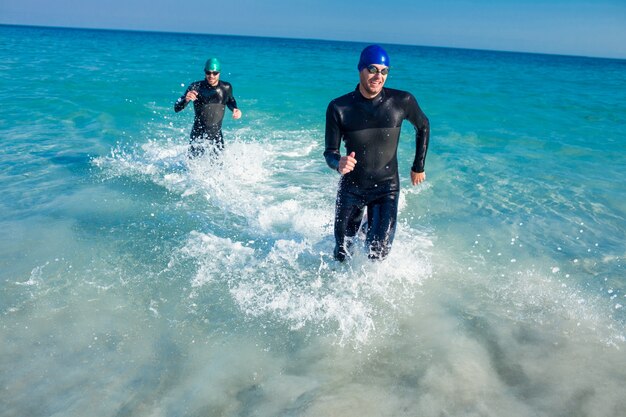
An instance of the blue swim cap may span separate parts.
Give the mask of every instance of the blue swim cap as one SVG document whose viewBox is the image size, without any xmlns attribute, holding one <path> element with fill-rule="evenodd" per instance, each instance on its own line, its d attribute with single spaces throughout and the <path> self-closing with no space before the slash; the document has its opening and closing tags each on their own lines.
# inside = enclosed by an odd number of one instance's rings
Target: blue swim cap
<svg viewBox="0 0 626 417">
<path fill-rule="evenodd" d="M 377 45 L 370 45 L 363 49 L 361 53 L 360 58 L 358 65 L 358 70 L 360 71 L 369 65 L 374 64 L 383 65 L 389 67 L 390 63 L 389 57 L 386 51 L 381 47 Z"/>
</svg>

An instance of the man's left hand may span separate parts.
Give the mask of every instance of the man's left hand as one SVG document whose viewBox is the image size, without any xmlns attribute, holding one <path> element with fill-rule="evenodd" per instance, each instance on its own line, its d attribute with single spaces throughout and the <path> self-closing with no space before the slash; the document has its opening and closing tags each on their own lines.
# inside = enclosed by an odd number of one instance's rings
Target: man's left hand
<svg viewBox="0 0 626 417">
<path fill-rule="evenodd" d="M 413 171 L 411 171 L 411 179 L 412 185 L 416 185 L 424 181 L 425 181 L 426 177 L 425 172 L 417 173 Z"/>
<path fill-rule="evenodd" d="M 234 109 L 233 112 L 233 116 L 232 114 L 233 119 L 238 119 L 242 116 L 242 112 L 238 109 Z"/>
</svg>

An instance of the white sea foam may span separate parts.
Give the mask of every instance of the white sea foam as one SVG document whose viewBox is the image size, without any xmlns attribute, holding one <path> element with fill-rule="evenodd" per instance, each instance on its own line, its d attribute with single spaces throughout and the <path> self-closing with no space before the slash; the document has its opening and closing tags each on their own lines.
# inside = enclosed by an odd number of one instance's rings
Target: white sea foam
<svg viewBox="0 0 626 417">
<path fill-rule="evenodd" d="M 381 263 L 372 263 L 359 251 L 348 264 L 341 265 L 332 260 L 332 221 L 336 177 L 331 176 L 324 186 L 310 187 L 311 157 L 321 150 L 308 137 L 308 133 L 272 132 L 272 141 L 256 139 L 257 131 L 242 130 L 228 144 L 219 161 L 206 158 L 188 161 L 186 157 L 186 147 L 170 140 L 146 143 L 140 151 L 114 150 L 110 157 L 94 161 L 109 175 L 137 176 L 163 186 L 187 199 L 193 196 L 203 196 L 208 208 L 220 211 L 228 223 L 228 216 L 239 219 L 238 232 L 219 236 L 199 230 L 190 233 L 187 242 L 177 254 L 193 259 L 198 268 L 190 283 L 196 295 L 201 291 L 210 291 L 213 284 L 227 284 L 234 302 L 248 316 L 282 321 L 292 329 L 313 328 L 333 329 L 340 343 L 367 343 L 373 335 L 385 332 L 375 324 L 384 320 L 387 329 L 410 299 L 433 273 L 431 254 L 435 242 L 431 231 L 414 227 L 420 223 L 411 212 L 423 192 L 428 192 L 432 186 L 428 183 L 415 187 L 405 184 L 401 192 L 399 205 L 400 219 L 395 242 L 390 258 Z M 576 320 L 597 328 L 605 316 L 598 313 L 594 302 L 581 302 L 565 284 L 554 285 L 564 266 L 551 264 L 548 269 L 552 278 L 534 279 L 534 285 L 510 286 L 519 280 L 491 287 L 498 297 L 511 298 L 518 314 L 524 310 L 550 314 L 558 304 Z M 489 233 L 478 233 L 471 252 L 484 250 L 484 258 L 502 257 L 502 250 L 492 252 L 494 244 Z M 510 269 L 521 270 L 528 261 L 518 258 L 514 249 L 508 256 Z M 517 233 L 510 238 L 512 248 L 523 248 L 524 236 Z M 624 334 L 609 331 L 603 337 L 612 344 L 617 344 Z M 518 221 L 517 230 L 522 231 L 531 226 Z M 481 268 L 476 265 L 468 268 L 471 273 L 481 273 Z M 301 142 L 283 141 L 283 137 L 299 137 Z M 520 282 L 526 282 L 537 274 L 531 273 Z M 555 303 L 548 298 L 552 296 L 559 300 Z M 533 314 L 534 319 L 541 321 L 541 317 Z"/>
<path fill-rule="evenodd" d="M 301 164 L 299 157 L 309 155 L 317 147 L 311 144 L 293 152 L 293 143 L 280 142 L 272 143 L 236 139 L 229 142 L 222 156 L 217 161 L 206 158 L 187 161 L 185 148 L 169 140 L 161 143 L 151 142 L 134 151 L 116 148 L 109 157 L 94 160 L 107 176 L 129 176 L 150 181 L 178 194 L 184 199 L 194 196 L 203 196 L 208 206 L 221 211 L 226 216 L 235 216 L 245 223 L 243 234 L 265 245 L 251 244 L 249 238 L 238 238 L 237 234 L 222 236 L 200 231 L 191 232 L 185 245 L 177 251 L 171 263 L 181 259 L 191 259 L 197 266 L 196 272 L 190 283 L 194 297 L 201 291 L 211 291 L 212 285 L 227 284 L 234 301 L 244 313 L 252 317 L 264 317 L 283 321 L 294 330 L 308 325 L 314 331 L 334 328 L 339 343 L 366 343 L 376 329 L 376 321 L 393 321 L 404 300 L 410 299 L 421 283 L 430 276 L 429 251 L 433 244 L 428 236 L 413 230 L 405 222 L 399 225 L 394 250 L 386 261 L 379 263 L 369 261 L 363 252 L 357 252 L 353 260 L 346 265 L 337 264 L 332 258 L 332 222 L 335 189 L 334 185 L 304 189 L 298 186 L 298 175 L 302 176 L 302 184 L 310 183 L 309 164 Z M 404 192 L 400 204 L 401 212 L 406 207 Z"/>
</svg>

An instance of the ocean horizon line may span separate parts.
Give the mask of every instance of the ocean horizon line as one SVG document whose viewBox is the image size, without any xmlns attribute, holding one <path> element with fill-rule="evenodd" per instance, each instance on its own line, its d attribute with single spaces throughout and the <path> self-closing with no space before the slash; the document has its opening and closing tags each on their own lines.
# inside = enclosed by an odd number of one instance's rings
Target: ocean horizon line
<svg viewBox="0 0 626 417">
<path fill-rule="evenodd" d="M 626 62 L 626 58 L 588 55 L 582 55 L 527 51 L 522 51 L 451 46 L 437 45 L 428 45 L 386 42 L 381 42 L 354 40 L 346 40 L 336 39 L 287 37 L 281 36 L 228 34 L 219 33 L 187 32 L 160 30 L 116 28 L 94 27 L 66 26 L 31 24 L 0 23 L 0 26 L 11 27 L 69 30 L 99 31 L 110 32 L 139 33 L 181 35 L 223 37 L 267 39 L 277 39 L 295 41 L 324 42 L 335 43 L 353 43 L 362 45 L 376 43 L 383 45 L 405 47 L 412 47 L 428 49 L 439 49 L 457 51 L 467 51 L 497 53 L 508 54 L 531 55 L 554 57 L 597 60 L 620 61 Z"/>
</svg>

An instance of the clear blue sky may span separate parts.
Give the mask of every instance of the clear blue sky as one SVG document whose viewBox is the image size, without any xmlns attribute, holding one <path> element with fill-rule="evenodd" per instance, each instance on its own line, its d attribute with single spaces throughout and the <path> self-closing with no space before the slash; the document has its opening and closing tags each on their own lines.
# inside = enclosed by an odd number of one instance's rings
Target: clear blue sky
<svg viewBox="0 0 626 417">
<path fill-rule="evenodd" d="M 626 0 L 344 0 L 180 0 L 0 0 L 0 24 L 12 24 L 201 33 L 324 39 L 533 52 L 622 58 L 626 58 Z"/>
</svg>

